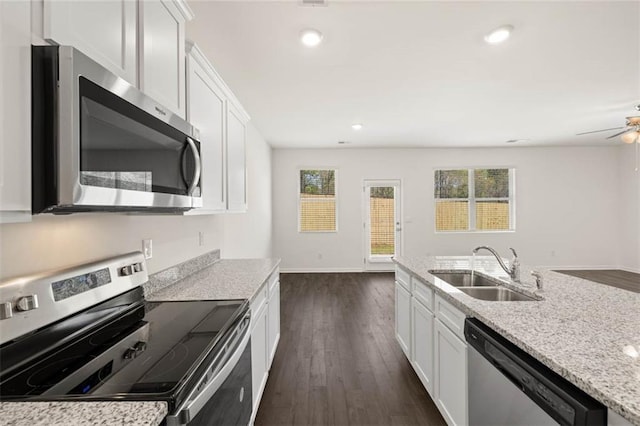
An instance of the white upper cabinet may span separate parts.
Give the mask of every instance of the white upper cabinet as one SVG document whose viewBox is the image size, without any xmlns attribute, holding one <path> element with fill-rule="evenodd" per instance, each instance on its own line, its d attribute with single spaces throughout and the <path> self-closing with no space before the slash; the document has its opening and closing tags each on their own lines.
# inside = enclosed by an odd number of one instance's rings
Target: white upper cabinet
<svg viewBox="0 0 640 426">
<path fill-rule="evenodd" d="M 219 212 L 243 212 L 247 210 L 246 147 L 246 125 L 249 119 L 248 114 L 244 111 L 231 91 L 199 48 L 191 42 L 187 42 L 187 120 L 195 126 L 200 132 L 202 167 L 202 187 L 203 207 L 189 212 L 186 214 L 207 214 Z"/>
<path fill-rule="evenodd" d="M 0 1 L 0 206 L 0 223 L 29 221 L 31 217 L 31 124 L 30 118 L 31 82 L 31 61 L 30 3 L 21 1 Z"/>
<path fill-rule="evenodd" d="M 117 75 L 126 80 L 133 85 L 137 85 L 137 3 L 131 0 L 77 1 L 44 0 L 43 31 L 43 37 L 48 40 L 60 45 L 72 45 Z"/>
<path fill-rule="evenodd" d="M 202 169 L 202 187 L 203 207 L 189 212 L 191 214 L 204 214 L 226 211 L 226 163 L 225 159 L 226 103 L 226 98 L 221 81 L 200 50 L 194 44 L 190 44 L 186 47 L 188 51 L 187 62 L 187 120 L 199 130 L 200 134 Z"/>
<path fill-rule="evenodd" d="M 233 212 L 244 212 L 247 210 L 246 145 L 246 125 L 247 119 L 239 109 L 228 103 L 227 116 L 227 147 L 228 211 Z"/>
<path fill-rule="evenodd" d="M 139 8 L 140 87 L 142 91 L 183 118 L 185 118 L 185 22 L 193 18 L 193 14 L 184 2 L 165 0 L 140 0 Z"/>
</svg>

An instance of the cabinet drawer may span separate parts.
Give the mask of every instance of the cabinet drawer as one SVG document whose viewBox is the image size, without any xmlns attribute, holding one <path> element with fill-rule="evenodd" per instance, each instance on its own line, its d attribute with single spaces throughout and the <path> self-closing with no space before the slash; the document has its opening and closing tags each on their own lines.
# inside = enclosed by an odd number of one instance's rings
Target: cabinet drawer
<svg viewBox="0 0 640 426">
<path fill-rule="evenodd" d="M 413 296 L 423 304 L 429 311 L 433 312 L 433 307 L 434 291 L 426 284 L 422 281 L 413 276 L 411 277 L 412 287 L 412 292 Z"/>
<path fill-rule="evenodd" d="M 411 290 L 410 280 L 410 276 L 408 272 L 400 267 L 396 265 L 396 269 L 395 278 L 398 283 L 404 287 L 407 291 Z"/>
<path fill-rule="evenodd" d="M 437 318 L 462 340 L 465 341 L 464 332 L 464 324 L 466 316 L 465 314 L 443 299 L 440 296 L 436 295 L 435 300 L 435 313 Z"/>
</svg>

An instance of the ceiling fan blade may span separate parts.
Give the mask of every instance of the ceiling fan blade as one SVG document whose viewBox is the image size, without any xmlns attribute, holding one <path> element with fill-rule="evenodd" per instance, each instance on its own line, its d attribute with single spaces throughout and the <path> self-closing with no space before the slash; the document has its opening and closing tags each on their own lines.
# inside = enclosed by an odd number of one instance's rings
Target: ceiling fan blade
<svg viewBox="0 0 640 426">
<path fill-rule="evenodd" d="M 616 137 L 628 132 L 629 130 L 630 129 L 625 129 L 624 131 L 617 133 L 606 138 L 607 139 L 611 139 L 615 137 Z"/>
<path fill-rule="evenodd" d="M 617 127 L 615 128 L 611 128 L 599 130 L 594 131 L 584 132 L 576 134 L 577 135 L 583 135 L 595 133 L 607 131 L 616 130 L 625 128 L 627 127 Z"/>
</svg>

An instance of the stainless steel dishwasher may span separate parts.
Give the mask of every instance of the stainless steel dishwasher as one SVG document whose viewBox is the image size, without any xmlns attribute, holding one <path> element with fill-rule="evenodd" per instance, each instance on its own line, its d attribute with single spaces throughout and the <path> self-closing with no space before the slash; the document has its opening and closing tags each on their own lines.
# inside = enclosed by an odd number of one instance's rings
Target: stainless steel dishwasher
<svg viewBox="0 0 640 426">
<path fill-rule="evenodd" d="M 465 323 L 465 336 L 469 345 L 468 360 L 469 414 L 469 425 L 490 426 L 506 425 L 510 426 L 579 425 L 606 425 L 607 415 L 606 407 L 520 349 L 477 319 L 468 318 Z"/>
</svg>

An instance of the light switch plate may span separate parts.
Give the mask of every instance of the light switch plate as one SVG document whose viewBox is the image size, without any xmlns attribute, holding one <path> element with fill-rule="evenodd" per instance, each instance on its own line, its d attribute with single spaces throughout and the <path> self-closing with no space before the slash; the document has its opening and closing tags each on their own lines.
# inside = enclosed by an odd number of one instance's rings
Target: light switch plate
<svg viewBox="0 0 640 426">
<path fill-rule="evenodd" d="M 153 255 L 152 244 L 152 239 L 143 239 L 142 242 L 143 256 L 144 254 L 145 259 L 151 259 Z"/>
</svg>

